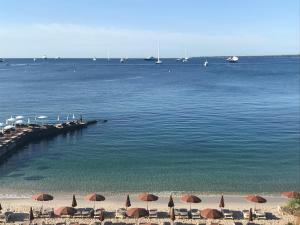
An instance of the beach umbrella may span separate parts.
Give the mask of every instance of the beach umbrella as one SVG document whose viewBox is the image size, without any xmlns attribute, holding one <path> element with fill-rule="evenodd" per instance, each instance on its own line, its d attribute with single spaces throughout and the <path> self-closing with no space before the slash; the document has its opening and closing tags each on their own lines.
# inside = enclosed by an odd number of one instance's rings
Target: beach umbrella
<svg viewBox="0 0 300 225">
<path fill-rule="evenodd" d="M 249 213 L 249 221 L 253 221 L 253 217 L 252 208 L 250 208 Z"/>
<path fill-rule="evenodd" d="M 76 207 L 77 206 L 77 202 L 74 194 L 73 193 L 72 206 L 72 207 Z"/>
<path fill-rule="evenodd" d="M 54 214 L 58 216 L 65 215 L 71 215 L 71 216 L 75 214 L 76 210 L 72 207 L 61 207 L 59 208 L 58 208 L 54 210 Z"/>
<path fill-rule="evenodd" d="M 175 211 L 173 206 L 170 213 L 170 219 L 174 222 L 176 218 L 175 215 Z"/>
<path fill-rule="evenodd" d="M 95 202 L 98 201 L 104 201 L 105 199 L 105 197 L 99 194 L 94 193 L 90 193 L 92 194 L 89 194 L 85 196 L 85 200 L 89 201 L 93 201 L 94 203 L 94 209 L 95 207 Z"/>
<path fill-rule="evenodd" d="M 128 194 L 126 200 L 125 205 L 126 209 L 131 206 L 131 204 L 130 199 Z"/>
<path fill-rule="evenodd" d="M 143 217 L 147 217 L 149 215 L 148 210 L 147 210 L 143 208 L 130 208 L 132 209 L 128 209 L 126 213 L 127 216 L 132 218 L 136 218 L 137 219 Z"/>
<path fill-rule="evenodd" d="M 219 211 L 220 210 L 207 208 L 203 210 L 201 210 L 201 216 L 207 219 L 217 219 L 222 218 L 223 214 Z"/>
<path fill-rule="evenodd" d="M 288 198 L 296 199 L 300 199 L 300 193 L 292 191 L 293 192 L 284 192 L 283 191 L 282 196 L 284 196 Z"/>
<path fill-rule="evenodd" d="M 224 198 L 222 194 L 219 205 L 220 208 L 224 208 L 225 207 Z"/>
<path fill-rule="evenodd" d="M 30 222 L 34 220 L 34 217 L 32 207 L 30 207 L 29 218 Z"/>
<path fill-rule="evenodd" d="M 40 202 L 49 201 L 53 200 L 53 196 L 49 194 L 43 193 L 37 193 L 33 195 L 32 198 L 33 199 L 37 201 L 42 201 Z M 43 205 L 42 203 L 42 207 L 43 209 Z"/>
<path fill-rule="evenodd" d="M 158 200 L 158 196 L 151 194 L 147 193 L 143 193 L 139 195 L 138 198 L 138 199 L 142 201 L 146 201 L 147 203 L 147 211 L 148 209 L 148 202 L 152 201 L 156 201 Z"/>
<path fill-rule="evenodd" d="M 104 221 L 105 217 L 104 216 L 104 211 L 102 209 L 99 216 L 99 219 L 101 222 Z"/>
<path fill-rule="evenodd" d="M 268 201 L 264 198 L 258 195 L 250 195 L 245 197 L 246 199 L 247 200 L 255 203 L 255 205 L 254 210 L 256 207 L 256 203 L 264 203 Z"/>
<path fill-rule="evenodd" d="M 174 202 L 171 194 L 170 196 L 168 204 L 169 209 L 170 208 L 174 207 Z"/>
<path fill-rule="evenodd" d="M 181 201 L 185 202 L 190 203 L 190 211 L 191 209 L 191 204 L 194 203 L 200 203 L 201 201 L 202 200 L 198 197 L 193 195 L 185 195 L 181 197 Z"/>
<path fill-rule="evenodd" d="M 24 116 L 16 116 L 15 119 L 18 120 L 24 119 Z"/>
</svg>

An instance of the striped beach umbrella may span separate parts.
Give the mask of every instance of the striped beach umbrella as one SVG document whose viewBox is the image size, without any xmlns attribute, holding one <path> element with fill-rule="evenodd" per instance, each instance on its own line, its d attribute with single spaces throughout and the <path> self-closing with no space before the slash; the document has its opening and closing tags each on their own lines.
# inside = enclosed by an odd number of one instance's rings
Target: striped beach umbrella
<svg viewBox="0 0 300 225">
<path fill-rule="evenodd" d="M 71 216 L 75 214 L 76 210 L 72 207 L 61 207 L 59 208 L 58 208 L 54 210 L 54 214 L 58 216 L 65 215 L 71 215 Z"/>
<path fill-rule="evenodd" d="M 143 193 L 139 195 L 138 198 L 138 199 L 142 201 L 146 201 L 147 203 L 147 211 L 148 209 L 148 202 L 155 201 L 159 200 L 158 199 L 158 196 L 151 194 L 147 193 Z"/>
<path fill-rule="evenodd" d="M 92 194 L 89 194 L 85 196 L 85 200 L 89 201 L 93 201 L 94 203 L 94 209 L 95 207 L 95 202 L 102 201 L 106 200 L 105 199 L 105 197 L 99 194 L 95 193 L 90 193 Z"/>
<path fill-rule="evenodd" d="M 207 209 L 201 210 L 201 216 L 207 219 L 218 219 L 223 217 L 223 214 L 219 211 L 215 209 L 205 208 Z"/>
<path fill-rule="evenodd" d="M 181 201 L 188 203 L 190 203 L 190 211 L 191 209 L 191 204 L 194 203 L 200 203 L 201 201 L 202 200 L 198 197 L 194 195 L 185 195 L 181 197 Z"/>
<path fill-rule="evenodd" d="M 143 217 L 147 217 L 149 215 L 148 210 L 147 210 L 143 208 L 130 208 L 132 209 L 128 209 L 126 213 L 127 216 L 133 218 L 137 219 Z"/>
<path fill-rule="evenodd" d="M 293 192 L 284 192 L 283 191 L 282 196 L 289 198 L 296 199 L 300 199 L 300 193 L 292 191 Z"/>
</svg>

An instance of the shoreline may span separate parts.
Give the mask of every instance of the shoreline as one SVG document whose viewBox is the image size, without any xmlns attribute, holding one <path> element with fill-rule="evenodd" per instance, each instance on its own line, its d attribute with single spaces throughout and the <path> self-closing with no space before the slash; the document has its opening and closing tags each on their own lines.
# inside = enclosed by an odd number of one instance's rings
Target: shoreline
<svg viewBox="0 0 300 225">
<path fill-rule="evenodd" d="M 10 205 L 17 208 L 22 207 L 39 207 L 42 203 L 33 200 L 30 195 L 14 195 L 16 196 L 1 194 L 0 199 L 2 206 L 6 205 Z M 99 192 L 105 196 L 106 200 L 102 202 L 96 202 L 96 206 L 100 206 L 106 209 L 110 210 L 114 210 L 118 208 L 124 207 L 125 202 L 127 193 L 110 194 L 106 193 Z M 243 209 L 254 207 L 254 203 L 249 202 L 245 200 L 245 195 L 225 195 L 224 196 L 226 208 Z M 278 206 L 282 206 L 288 202 L 289 200 L 279 195 L 265 195 L 259 194 L 266 198 L 267 202 L 263 204 L 257 204 L 257 207 L 267 210 L 276 210 Z M 49 193 L 54 196 L 54 200 L 44 203 L 45 206 L 53 208 L 62 206 L 66 206 L 71 205 L 73 193 Z M 203 195 L 198 195 L 202 201 L 201 203 L 197 204 L 192 204 L 192 207 L 197 208 L 218 208 L 219 202 L 222 194 L 213 194 L 207 195 L 201 194 Z M 162 195 L 154 192 L 153 194 L 159 195 L 158 201 L 148 203 L 152 206 L 161 210 L 167 210 L 167 205 L 169 198 L 170 194 L 166 195 L 167 194 Z M 85 194 L 79 194 L 74 193 L 76 197 L 79 207 L 89 207 L 93 205 L 93 203 L 84 200 Z M 129 193 L 132 205 L 132 206 L 137 207 L 146 207 L 146 202 L 141 201 L 137 199 L 138 194 Z M 189 204 L 181 202 L 179 198 L 183 195 L 176 194 L 172 194 L 176 207 L 189 207 Z"/>
</svg>

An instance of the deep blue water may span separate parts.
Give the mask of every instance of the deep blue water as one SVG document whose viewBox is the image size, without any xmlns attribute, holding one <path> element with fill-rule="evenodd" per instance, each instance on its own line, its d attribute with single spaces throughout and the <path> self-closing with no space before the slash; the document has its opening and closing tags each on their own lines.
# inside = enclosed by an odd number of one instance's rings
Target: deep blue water
<svg viewBox="0 0 300 225">
<path fill-rule="evenodd" d="M 298 55 L 291 57 L 241 57 L 238 64 L 229 64 L 222 58 L 209 58 L 209 67 L 202 67 L 204 59 L 195 58 L 186 63 L 179 63 L 172 59 L 164 59 L 164 64 L 158 65 L 139 59 L 132 59 L 121 65 L 117 59 L 112 59 L 109 63 L 104 59 L 94 62 L 90 59 L 71 59 L 51 60 L 34 62 L 30 59 L 8 59 L 9 66 L 0 62 L 0 122 L 11 116 L 19 115 L 30 116 L 32 121 L 35 115 L 47 115 L 50 122 L 54 122 L 58 114 L 65 120 L 68 113 L 80 114 L 89 119 L 108 119 L 107 124 L 98 124 L 81 131 L 29 145 L 0 166 L 0 188 L 8 192 L 54 191 L 79 192 L 98 191 L 102 192 L 179 191 L 239 193 L 250 192 L 278 192 L 290 190 L 299 190 L 299 128 L 299 68 L 300 64 Z"/>
</svg>

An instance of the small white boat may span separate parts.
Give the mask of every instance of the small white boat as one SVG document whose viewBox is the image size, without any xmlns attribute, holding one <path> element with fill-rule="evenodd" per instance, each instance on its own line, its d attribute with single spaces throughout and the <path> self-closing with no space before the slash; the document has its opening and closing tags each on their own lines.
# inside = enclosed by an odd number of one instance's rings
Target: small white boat
<svg viewBox="0 0 300 225">
<path fill-rule="evenodd" d="M 124 57 L 123 59 L 122 57 L 120 60 L 120 63 L 124 63 L 125 61 Z"/>
<path fill-rule="evenodd" d="M 47 60 L 47 55 L 43 55 L 42 58 L 42 59 Z"/>
<path fill-rule="evenodd" d="M 239 58 L 236 56 L 230 56 L 232 57 L 228 57 L 227 60 L 227 61 L 231 63 L 235 63 L 238 62 Z"/>
<path fill-rule="evenodd" d="M 207 59 L 204 63 L 204 67 L 207 67 L 208 66 L 208 62 Z"/>
<path fill-rule="evenodd" d="M 36 58 L 33 58 L 33 61 L 36 62 Z"/>
<path fill-rule="evenodd" d="M 143 60 L 148 61 L 155 61 L 156 60 L 155 57 L 151 56 L 148 57 Z"/>
<path fill-rule="evenodd" d="M 97 60 L 95 56 L 92 60 L 95 61 Z"/>
<path fill-rule="evenodd" d="M 158 64 L 162 64 L 162 61 L 160 59 L 160 52 L 159 43 L 158 45 L 158 54 L 157 61 L 154 63 Z"/>
<path fill-rule="evenodd" d="M 182 60 L 182 62 L 186 62 L 190 59 L 187 57 L 187 49 L 185 49 L 185 56 Z"/>
</svg>

